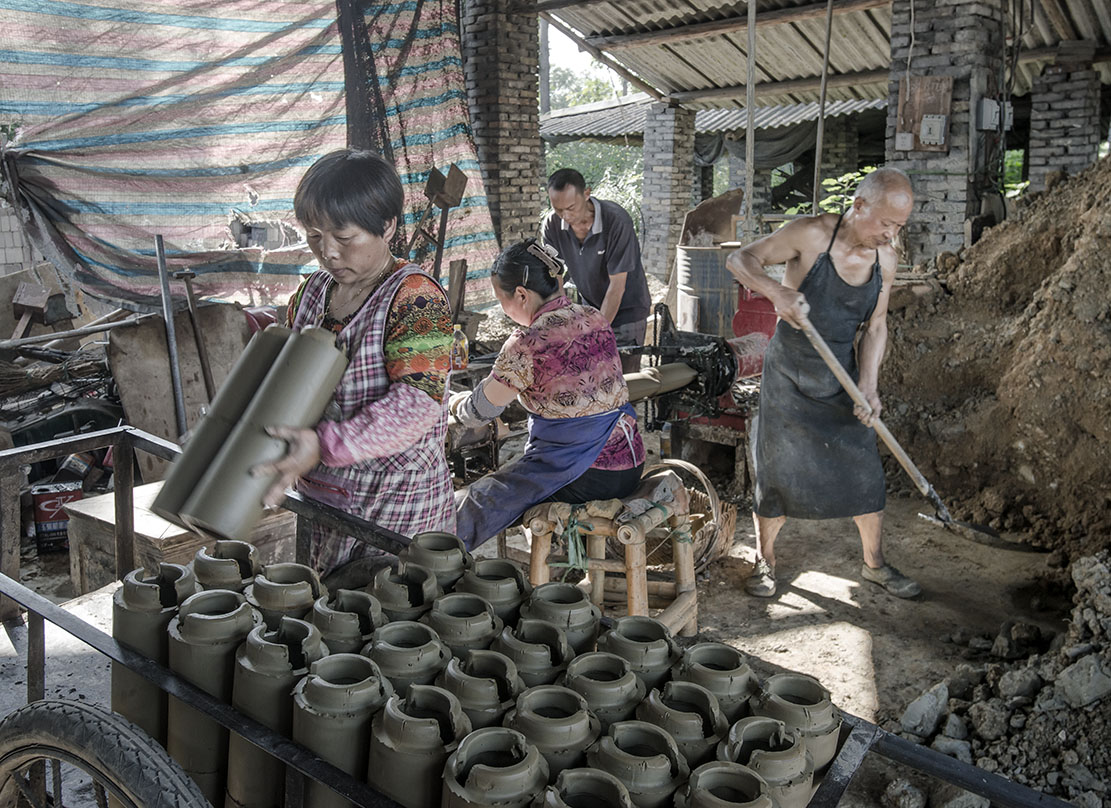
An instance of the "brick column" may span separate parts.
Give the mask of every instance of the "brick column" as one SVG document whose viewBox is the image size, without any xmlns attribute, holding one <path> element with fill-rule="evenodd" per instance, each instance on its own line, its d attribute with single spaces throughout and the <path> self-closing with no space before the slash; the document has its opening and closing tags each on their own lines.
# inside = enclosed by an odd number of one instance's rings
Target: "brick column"
<svg viewBox="0 0 1111 808">
<path fill-rule="evenodd" d="M 770 210 L 771 190 L 771 171 L 757 169 L 754 175 L 753 192 L 753 210 L 758 213 L 765 213 Z M 730 189 L 745 187 L 746 177 L 744 159 L 730 154 L 728 158 L 729 184 Z M 747 210 L 747 199 L 742 210 Z"/>
<path fill-rule="evenodd" d="M 886 164 L 909 172 L 914 186 L 915 206 L 903 235 L 911 264 L 926 260 L 943 251 L 955 251 L 964 246 L 964 219 L 980 213 L 980 201 L 974 194 L 972 178 L 984 168 L 984 156 L 979 150 L 973 107 L 983 95 L 994 96 L 994 83 L 1004 51 L 1002 36 L 1003 0 L 946 0 L 914 4 L 914 44 L 910 74 L 917 76 L 952 76 L 954 80 L 948 130 L 950 151 L 895 151 L 899 80 L 905 76 L 911 44 L 911 0 L 891 0 L 891 66 L 886 137 Z"/>
<path fill-rule="evenodd" d="M 822 179 L 835 178 L 857 170 L 858 164 L 859 141 L 858 130 L 858 116 L 852 115 L 827 119 L 824 124 L 821 175 Z"/>
<path fill-rule="evenodd" d="M 667 279 L 673 264 L 684 215 L 691 206 L 695 111 L 654 103 L 649 108 L 645 124 L 643 155 L 644 172 L 642 214 L 642 256 L 646 272 Z"/>
<path fill-rule="evenodd" d="M 1031 190 L 1044 190 L 1046 174 L 1063 169 L 1069 176 L 1078 173 L 1096 161 L 1101 134 L 1099 113 L 1100 97 L 1099 75 L 1090 65 L 1050 65 L 1035 81 L 1032 88 L 1032 104 L 1028 161 L 1029 180 Z"/>
<path fill-rule="evenodd" d="M 538 74 L 539 52 L 537 14 L 518 11 L 511 0 L 470 0 L 463 5 L 461 39 L 472 128 L 495 231 L 502 247 L 522 237 L 537 235 L 540 213 L 547 206 L 542 194 L 544 180 L 538 106 Z"/>
</svg>

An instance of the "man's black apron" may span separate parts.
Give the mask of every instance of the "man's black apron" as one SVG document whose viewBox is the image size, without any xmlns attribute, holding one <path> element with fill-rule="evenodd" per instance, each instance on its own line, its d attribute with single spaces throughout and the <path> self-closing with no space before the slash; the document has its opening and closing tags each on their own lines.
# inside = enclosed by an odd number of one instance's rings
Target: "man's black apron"
<svg viewBox="0 0 1111 808">
<path fill-rule="evenodd" d="M 801 331 L 780 320 L 765 355 L 756 430 L 754 512 L 763 517 L 785 516 L 812 519 L 838 518 L 882 511 L 885 504 L 885 483 L 874 430 L 863 425 L 853 414 L 853 402 Z M 841 223 L 840 217 L 826 252 L 820 254 L 799 288 L 810 306 L 809 320 L 854 379 L 859 378 L 853 342 L 859 326 L 871 317 L 883 284 L 878 255 L 869 280 L 861 286 L 848 285 L 837 273 L 829 253 Z"/>
</svg>

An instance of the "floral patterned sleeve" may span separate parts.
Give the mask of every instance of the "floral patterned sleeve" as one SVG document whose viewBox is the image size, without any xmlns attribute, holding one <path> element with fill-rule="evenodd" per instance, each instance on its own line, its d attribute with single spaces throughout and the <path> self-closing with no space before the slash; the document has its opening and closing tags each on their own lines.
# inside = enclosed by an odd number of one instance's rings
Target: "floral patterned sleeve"
<svg viewBox="0 0 1111 808">
<path fill-rule="evenodd" d="M 511 335 L 505 342 L 494 363 L 491 375 L 495 380 L 519 392 L 524 392 L 532 386 L 534 379 L 534 363 L 533 356 L 526 343 L 523 332 L 518 331 Z"/>
<path fill-rule="evenodd" d="M 450 361 L 453 330 L 449 305 L 442 289 L 430 278 L 419 274 L 410 276 L 403 281 L 396 293 L 388 315 L 384 348 L 387 372 L 391 381 L 405 383 L 427 394 L 440 404 L 444 401 Z"/>
</svg>

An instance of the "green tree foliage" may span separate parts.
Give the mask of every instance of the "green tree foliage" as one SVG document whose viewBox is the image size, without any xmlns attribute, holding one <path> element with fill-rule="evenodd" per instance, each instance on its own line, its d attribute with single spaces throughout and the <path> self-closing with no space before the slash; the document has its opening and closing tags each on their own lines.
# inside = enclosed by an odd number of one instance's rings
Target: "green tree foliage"
<svg viewBox="0 0 1111 808">
<path fill-rule="evenodd" d="M 824 212 L 840 213 L 848 209 L 850 205 L 857 186 L 865 176 L 875 170 L 876 166 L 868 166 L 856 172 L 850 172 L 835 178 L 826 178 L 822 180 L 822 188 L 826 196 L 819 200 L 819 209 Z M 812 203 L 807 201 L 795 205 L 786 209 L 785 214 L 811 214 Z"/>
<path fill-rule="evenodd" d="M 552 109 L 559 109 L 587 104 L 615 97 L 614 88 L 602 78 L 594 75 L 580 75 L 569 69 L 558 67 L 552 67 L 549 74 L 550 102 Z"/>
</svg>

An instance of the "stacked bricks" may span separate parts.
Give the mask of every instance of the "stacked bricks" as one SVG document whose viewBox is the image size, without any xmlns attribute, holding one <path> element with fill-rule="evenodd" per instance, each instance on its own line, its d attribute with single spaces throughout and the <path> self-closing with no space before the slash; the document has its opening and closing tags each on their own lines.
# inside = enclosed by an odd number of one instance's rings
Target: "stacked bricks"
<svg viewBox="0 0 1111 808">
<path fill-rule="evenodd" d="M 973 191 L 972 178 L 983 169 L 984 156 L 978 147 L 973 105 L 982 95 L 994 96 L 994 77 L 999 74 L 1005 51 L 1002 38 L 1003 0 L 938 0 L 932 3 L 914 2 L 914 43 L 910 69 L 911 76 L 950 76 L 954 79 L 948 130 L 949 152 L 894 150 L 898 103 L 899 80 L 905 76 L 911 45 L 911 0 L 893 0 L 891 10 L 891 67 L 886 138 L 886 164 L 903 169 L 911 176 L 916 203 L 902 237 L 910 264 L 928 260 L 943 251 L 956 251 L 964 246 L 964 219 L 980 213 L 980 204 Z"/>
<path fill-rule="evenodd" d="M 825 121 L 823 131 L 823 144 L 821 166 L 821 179 L 837 178 L 858 169 L 859 156 L 858 115 L 829 118 Z"/>
<path fill-rule="evenodd" d="M 757 214 L 766 213 L 770 210 L 771 190 L 771 171 L 756 169 L 753 180 L 753 209 Z M 728 159 L 729 183 L 730 188 L 744 188 L 746 180 L 744 159 L 730 154 Z M 741 210 L 747 211 L 747 201 Z"/>
<path fill-rule="evenodd" d="M 1030 186 L 1032 190 L 1045 190 L 1046 175 L 1059 169 L 1073 176 L 1097 161 L 1100 133 L 1099 115 L 1100 89 L 1098 73 L 1088 65 L 1053 65 L 1046 68 L 1043 74 L 1035 80 L 1032 90 L 1032 105 L 1028 159 Z"/>
<path fill-rule="evenodd" d="M 681 233 L 683 219 L 690 206 L 692 190 L 695 111 L 655 103 L 650 105 L 645 124 L 643 155 L 644 174 L 642 212 L 642 254 L 645 271 L 665 280 L 670 272 Z"/>
<path fill-rule="evenodd" d="M 21 271 L 43 260 L 24 238 L 17 211 L 12 207 L 5 205 L 0 205 L 0 275 L 6 275 Z"/>
<path fill-rule="evenodd" d="M 542 162 L 543 153 L 539 131 L 538 88 L 539 43 L 537 14 L 517 11 L 512 0 L 471 0 L 463 5 L 461 39 L 471 124 L 495 232 L 502 246 L 524 237 L 536 235 L 541 211 L 547 207 L 543 189 L 546 180 Z"/>
</svg>

